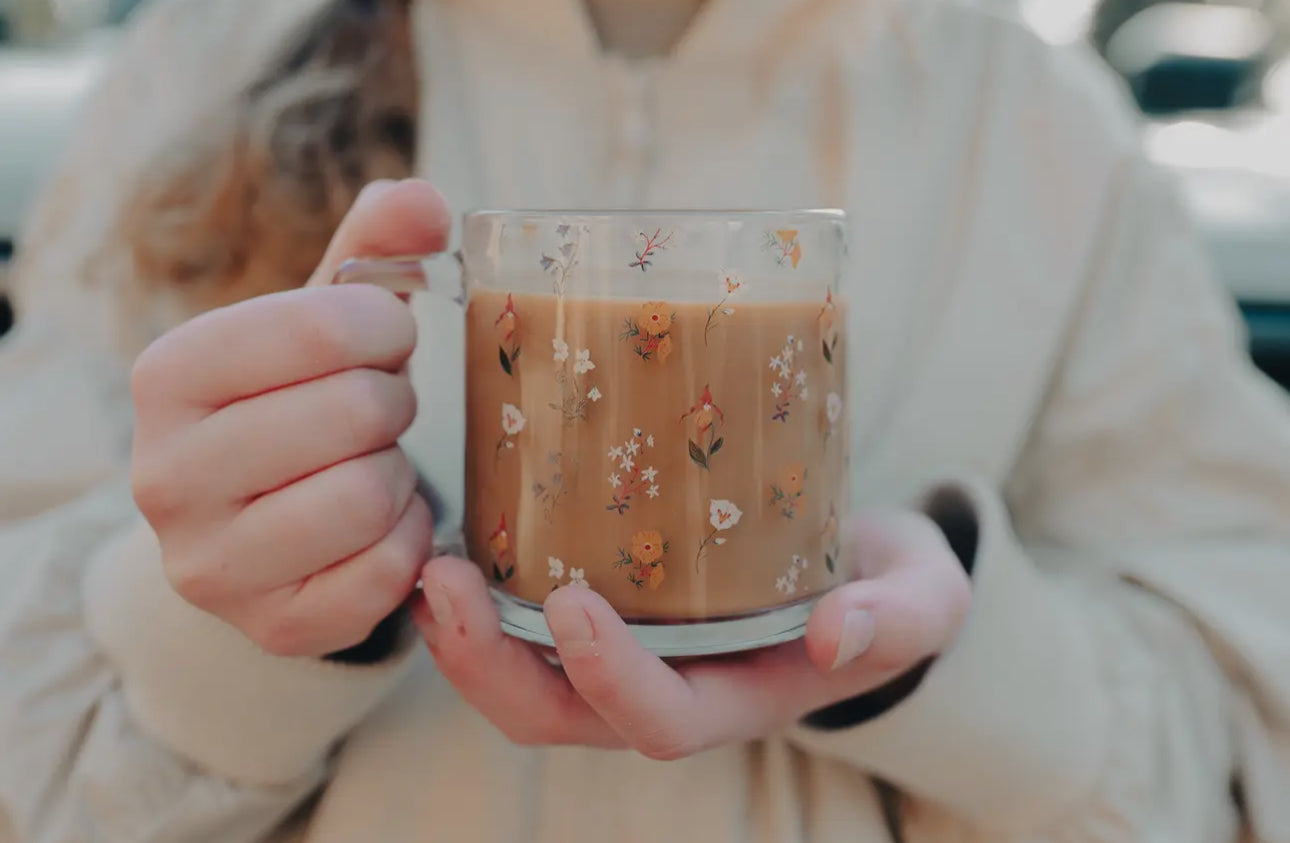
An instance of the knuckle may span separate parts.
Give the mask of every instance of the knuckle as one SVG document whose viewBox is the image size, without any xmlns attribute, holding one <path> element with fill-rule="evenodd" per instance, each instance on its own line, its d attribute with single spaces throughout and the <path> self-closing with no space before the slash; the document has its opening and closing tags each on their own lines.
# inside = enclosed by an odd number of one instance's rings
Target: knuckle
<svg viewBox="0 0 1290 843">
<path fill-rule="evenodd" d="M 151 344 L 138 355 L 131 369 L 130 380 L 131 395 L 138 412 L 142 414 L 148 412 L 154 407 L 164 402 L 170 391 L 167 386 L 172 380 L 171 372 L 173 355 L 166 353 L 171 341 L 169 337 L 163 337 Z"/>
<path fill-rule="evenodd" d="M 131 489 L 134 500 L 141 513 L 154 527 L 170 520 L 184 508 L 185 502 L 181 487 L 174 479 L 174 473 L 166 460 L 158 455 L 145 455 L 136 451 L 131 468 Z"/>
<path fill-rule="evenodd" d="M 293 337 L 302 353 L 317 361 L 320 367 L 331 369 L 341 368 L 349 357 L 356 341 L 355 331 L 343 302 L 337 301 L 334 291 L 341 288 L 326 288 L 312 292 L 321 293 L 302 298 L 300 307 L 292 312 L 294 317 Z"/>
<path fill-rule="evenodd" d="M 250 635 L 253 642 L 262 650 L 271 655 L 286 658 L 293 658 L 314 655 L 308 645 L 309 637 L 307 626 L 294 613 L 282 611 L 274 615 L 254 628 Z"/>
<path fill-rule="evenodd" d="M 368 569 L 370 586 L 378 598 L 383 608 L 388 608 L 389 604 L 396 603 L 409 593 L 416 581 L 420 564 L 413 549 L 409 546 L 391 541 L 387 541 L 373 549 Z"/>
<path fill-rule="evenodd" d="M 206 611 L 213 611 L 226 596 L 227 588 L 217 568 L 203 563 L 199 560 L 186 558 L 172 559 L 163 551 L 163 567 L 168 581 L 175 592 L 188 603 Z"/>
<path fill-rule="evenodd" d="M 635 744 L 637 752 L 647 758 L 657 761 L 679 761 L 694 754 L 699 749 L 689 738 L 674 729 L 658 728 L 644 733 Z"/>
<path fill-rule="evenodd" d="M 352 449 L 359 453 L 393 444 L 412 421 L 407 404 L 412 404 L 411 415 L 415 415 L 415 398 L 409 399 L 407 394 L 412 392 L 410 384 L 400 384 L 403 379 L 370 369 L 356 369 L 346 373 L 337 399 L 341 403 L 336 411 Z"/>
<path fill-rule="evenodd" d="M 388 534 L 397 523 L 406 505 L 406 497 L 395 474 L 385 469 L 375 460 L 368 459 L 358 463 L 346 482 L 346 506 L 350 522 L 357 533 L 373 542 Z"/>
</svg>

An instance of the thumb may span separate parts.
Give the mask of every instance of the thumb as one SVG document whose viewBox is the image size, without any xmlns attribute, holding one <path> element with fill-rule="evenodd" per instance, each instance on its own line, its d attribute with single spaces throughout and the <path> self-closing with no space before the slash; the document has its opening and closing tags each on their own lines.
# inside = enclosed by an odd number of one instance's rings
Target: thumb
<svg viewBox="0 0 1290 843">
<path fill-rule="evenodd" d="M 445 249 L 451 227 L 451 216 L 444 198 L 426 181 L 409 179 L 402 181 L 381 180 L 373 182 L 364 188 L 339 226 L 319 266 L 308 282 L 308 286 L 322 286 L 331 284 L 341 264 L 353 258 L 376 258 L 432 254 Z"/>
<path fill-rule="evenodd" d="M 819 599 L 807 624 L 806 647 L 811 661 L 825 674 L 841 670 L 859 671 L 879 682 L 902 674 L 947 648 L 957 636 L 971 603 L 970 585 L 962 566 L 947 545 L 944 549 L 921 547 L 902 554 L 878 576 L 844 584 Z"/>
</svg>

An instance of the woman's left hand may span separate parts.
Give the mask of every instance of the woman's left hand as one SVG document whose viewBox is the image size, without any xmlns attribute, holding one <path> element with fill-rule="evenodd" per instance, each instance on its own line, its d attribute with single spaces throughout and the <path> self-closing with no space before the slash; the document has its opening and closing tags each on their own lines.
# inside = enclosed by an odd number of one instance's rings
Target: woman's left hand
<svg viewBox="0 0 1290 843">
<path fill-rule="evenodd" d="M 804 640 L 740 656 L 695 660 L 671 666 L 643 649 L 607 602 L 592 590 L 575 587 L 558 588 L 546 601 L 545 616 L 556 640 L 564 671 L 550 666 L 535 647 L 503 634 L 480 568 L 467 561 L 444 557 L 429 562 L 422 577 L 426 600 L 418 600 L 413 615 L 440 669 L 466 700 L 514 742 L 523 745 L 576 745 L 633 749 L 652 759 L 678 759 L 724 744 L 764 738 L 829 705 L 873 691 L 912 670 L 950 645 L 959 633 L 971 600 L 968 576 L 938 527 L 924 515 L 899 511 L 855 518 L 846 526 L 843 560 L 857 578 L 823 596 L 810 616 Z"/>
</svg>

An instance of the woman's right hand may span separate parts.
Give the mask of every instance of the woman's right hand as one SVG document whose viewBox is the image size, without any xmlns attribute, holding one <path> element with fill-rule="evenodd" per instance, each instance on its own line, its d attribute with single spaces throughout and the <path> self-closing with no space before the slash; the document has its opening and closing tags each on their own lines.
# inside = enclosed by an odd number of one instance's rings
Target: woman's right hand
<svg viewBox="0 0 1290 843">
<path fill-rule="evenodd" d="M 443 200 L 427 183 L 376 183 L 360 194 L 307 287 L 208 312 L 161 337 L 138 358 L 132 378 L 137 420 L 132 456 L 135 500 L 159 538 L 166 575 L 182 598 L 234 625 L 266 651 L 283 656 L 320 656 L 361 643 L 411 592 L 433 547 L 432 520 L 427 503 L 415 493 L 416 473 L 396 442 L 414 419 L 417 402 L 406 370 L 417 336 L 410 310 L 394 294 L 370 285 L 330 285 L 338 265 L 351 257 L 431 253 L 443 248 L 450 222 Z"/>
</svg>

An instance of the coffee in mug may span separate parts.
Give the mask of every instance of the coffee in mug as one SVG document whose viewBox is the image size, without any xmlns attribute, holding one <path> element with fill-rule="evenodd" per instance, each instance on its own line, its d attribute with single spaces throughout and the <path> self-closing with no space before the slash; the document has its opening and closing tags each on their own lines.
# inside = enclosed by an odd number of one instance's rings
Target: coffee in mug
<svg viewBox="0 0 1290 843">
<path fill-rule="evenodd" d="M 801 636 L 814 599 L 840 582 L 838 525 L 849 504 L 845 313 L 849 303 L 838 282 L 845 246 L 845 218 L 839 211 L 792 212 L 484 212 L 465 216 L 458 279 L 445 280 L 431 261 L 356 261 L 345 266 L 343 278 L 396 286 L 410 275 L 428 277 L 431 290 L 448 289 L 466 305 L 465 549 L 491 582 L 505 631 L 529 641 L 551 644 L 540 606 L 558 588 L 592 588 L 606 598 L 650 651 L 670 657 L 746 650 Z"/>
</svg>

